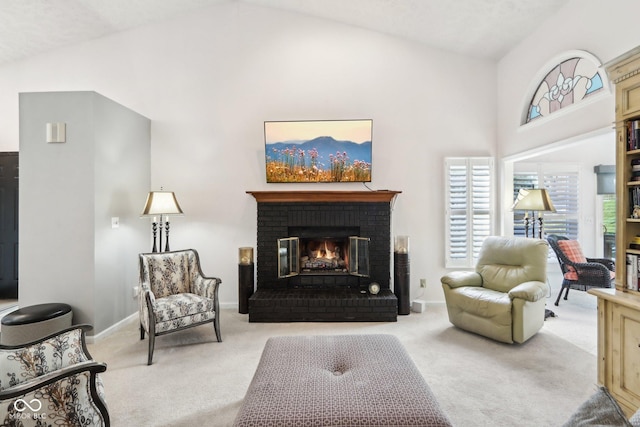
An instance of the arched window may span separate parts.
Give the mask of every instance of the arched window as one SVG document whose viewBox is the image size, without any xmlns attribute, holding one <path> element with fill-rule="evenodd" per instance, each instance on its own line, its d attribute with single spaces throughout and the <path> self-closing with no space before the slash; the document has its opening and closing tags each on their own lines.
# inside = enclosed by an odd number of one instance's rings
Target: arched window
<svg viewBox="0 0 640 427">
<path fill-rule="evenodd" d="M 562 61 L 553 67 L 539 84 L 530 102 L 525 124 L 540 118 L 545 117 L 566 107 L 580 102 L 604 88 L 603 79 L 598 71 L 599 65 L 595 59 L 587 57 L 586 51 L 584 56 L 576 55 Z"/>
</svg>

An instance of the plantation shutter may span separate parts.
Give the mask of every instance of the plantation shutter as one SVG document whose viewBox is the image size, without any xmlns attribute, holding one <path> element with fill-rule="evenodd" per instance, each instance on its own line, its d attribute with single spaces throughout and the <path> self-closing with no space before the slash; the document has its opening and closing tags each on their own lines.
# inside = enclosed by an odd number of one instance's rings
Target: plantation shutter
<svg viewBox="0 0 640 427">
<path fill-rule="evenodd" d="M 483 158 L 445 158 L 446 184 L 446 210 L 445 217 L 447 234 L 445 251 L 446 255 L 445 267 L 471 267 L 475 266 L 481 246 L 485 238 L 493 233 L 493 159 Z"/>
<path fill-rule="evenodd" d="M 522 171 L 514 173 L 514 201 L 520 188 L 546 188 L 557 212 L 542 212 L 545 234 L 556 234 L 564 236 L 570 239 L 577 239 L 579 231 L 578 226 L 579 204 L 579 175 L 577 165 L 539 164 L 523 164 L 518 166 Z M 524 225 L 524 212 L 514 210 L 514 236 L 525 236 Z M 530 237 L 532 231 L 530 226 Z"/>
<path fill-rule="evenodd" d="M 544 223 L 544 230 L 546 234 L 553 234 L 562 235 L 574 240 L 578 239 L 578 223 L 579 205 L 578 201 L 579 185 L 578 171 L 573 172 L 547 172 L 543 174 L 544 186 L 547 190 L 557 212 L 547 212 L 543 213 Z"/>
</svg>

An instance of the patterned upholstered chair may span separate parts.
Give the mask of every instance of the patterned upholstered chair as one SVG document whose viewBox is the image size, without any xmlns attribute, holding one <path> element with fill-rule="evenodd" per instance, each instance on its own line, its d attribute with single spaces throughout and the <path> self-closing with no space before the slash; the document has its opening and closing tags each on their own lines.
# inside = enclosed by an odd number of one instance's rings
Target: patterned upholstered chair
<svg viewBox="0 0 640 427">
<path fill-rule="evenodd" d="M 604 258 L 586 258 L 583 253 L 580 244 L 575 240 L 570 240 L 563 236 L 555 235 L 548 235 L 547 239 L 551 247 L 554 251 L 557 257 L 563 277 L 562 286 L 554 305 L 558 306 L 563 290 L 565 293 L 564 300 L 567 300 L 568 294 L 570 288 L 581 290 L 586 290 L 592 287 L 610 288 L 615 277 L 615 261 Z"/>
<path fill-rule="evenodd" d="M 110 420 L 104 398 L 104 389 L 99 373 L 106 371 L 106 365 L 93 361 L 87 349 L 85 341 L 85 331 L 93 329 L 90 325 L 76 325 L 35 341 L 20 345 L 10 346 L 0 345 L 0 426 L 110 426 Z"/>
<path fill-rule="evenodd" d="M 139 310 L 140 318 L 140 335 L 143 340 L 146 332 L 149 336 L 148 365 L 152 364 L 155 341 L 155 337 L 176 331 L 212 322 L 218 342 L 222 341 L 220 331 L 218 290 L 221 280 L 215 277 L 204 277 L 200 265 L 198 253 L 192 249 L 179 251 L 139 254 L 140 280 Z"/>
</svg>

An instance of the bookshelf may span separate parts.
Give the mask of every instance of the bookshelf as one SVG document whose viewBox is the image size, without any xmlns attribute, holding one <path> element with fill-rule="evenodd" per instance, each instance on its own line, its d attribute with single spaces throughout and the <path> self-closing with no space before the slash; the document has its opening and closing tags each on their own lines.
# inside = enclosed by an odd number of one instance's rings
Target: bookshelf
<svg viewBox="0 0 640 427">
<path fill-rule="evenodd" d="M 616 165 L 617 220 L 616 229 L 616 291 L 632 292 L 639 298 L 637 279 L 634 284 L 630 279 L 638 276 L 638 268 L 640 257 L 640 46 L 614 59 L 604 66 L 610 79 L 615 86 Z M 639 206 L 635 216 L 634 206 Z"/>
<path fill-rule="evenodd" d="M 633 208 L 636 203 L 640 203 L 640 180 L 636 164 L 640 165 L 640 46 L 604 65 L 610 79 L 615 85 L 616 171 L 617 216 L 616 225 L 616 270 L 615 289 L 592 288 L 588 292 L 598 298 L 598 384 L 606 386 L 629 418 L 640 406 L 640 378 L 638 374 L 637 356 L 640 333 L 640 293 L 637 286 L 639 274 L 640 244 L 633 243 L 640 234 L 640 215 L 634 219 Z M 628 266 L 627 262 L 628 258 L 633 259 Z"/>
</svg>

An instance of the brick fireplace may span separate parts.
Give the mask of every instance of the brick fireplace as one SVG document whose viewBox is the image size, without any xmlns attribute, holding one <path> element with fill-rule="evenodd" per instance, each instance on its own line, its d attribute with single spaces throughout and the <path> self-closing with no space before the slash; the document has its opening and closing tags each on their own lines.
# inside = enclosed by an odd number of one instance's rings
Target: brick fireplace
<svg viewBox="0 0 640 427">
<path fill-rule="evenodd" d="M 257 224 L 256 291 L 249 300 L 249 322 L 318 321 L 396 321 L 398 309 L 397 298 L 390 289 L 391 241 L 391 203 L 399 191 L 249 191 L 257 200 Z M 376 281 L 380 286 L 380 292 L 375 295 L 368 292 L 368 285 Z"/>
</svg>

